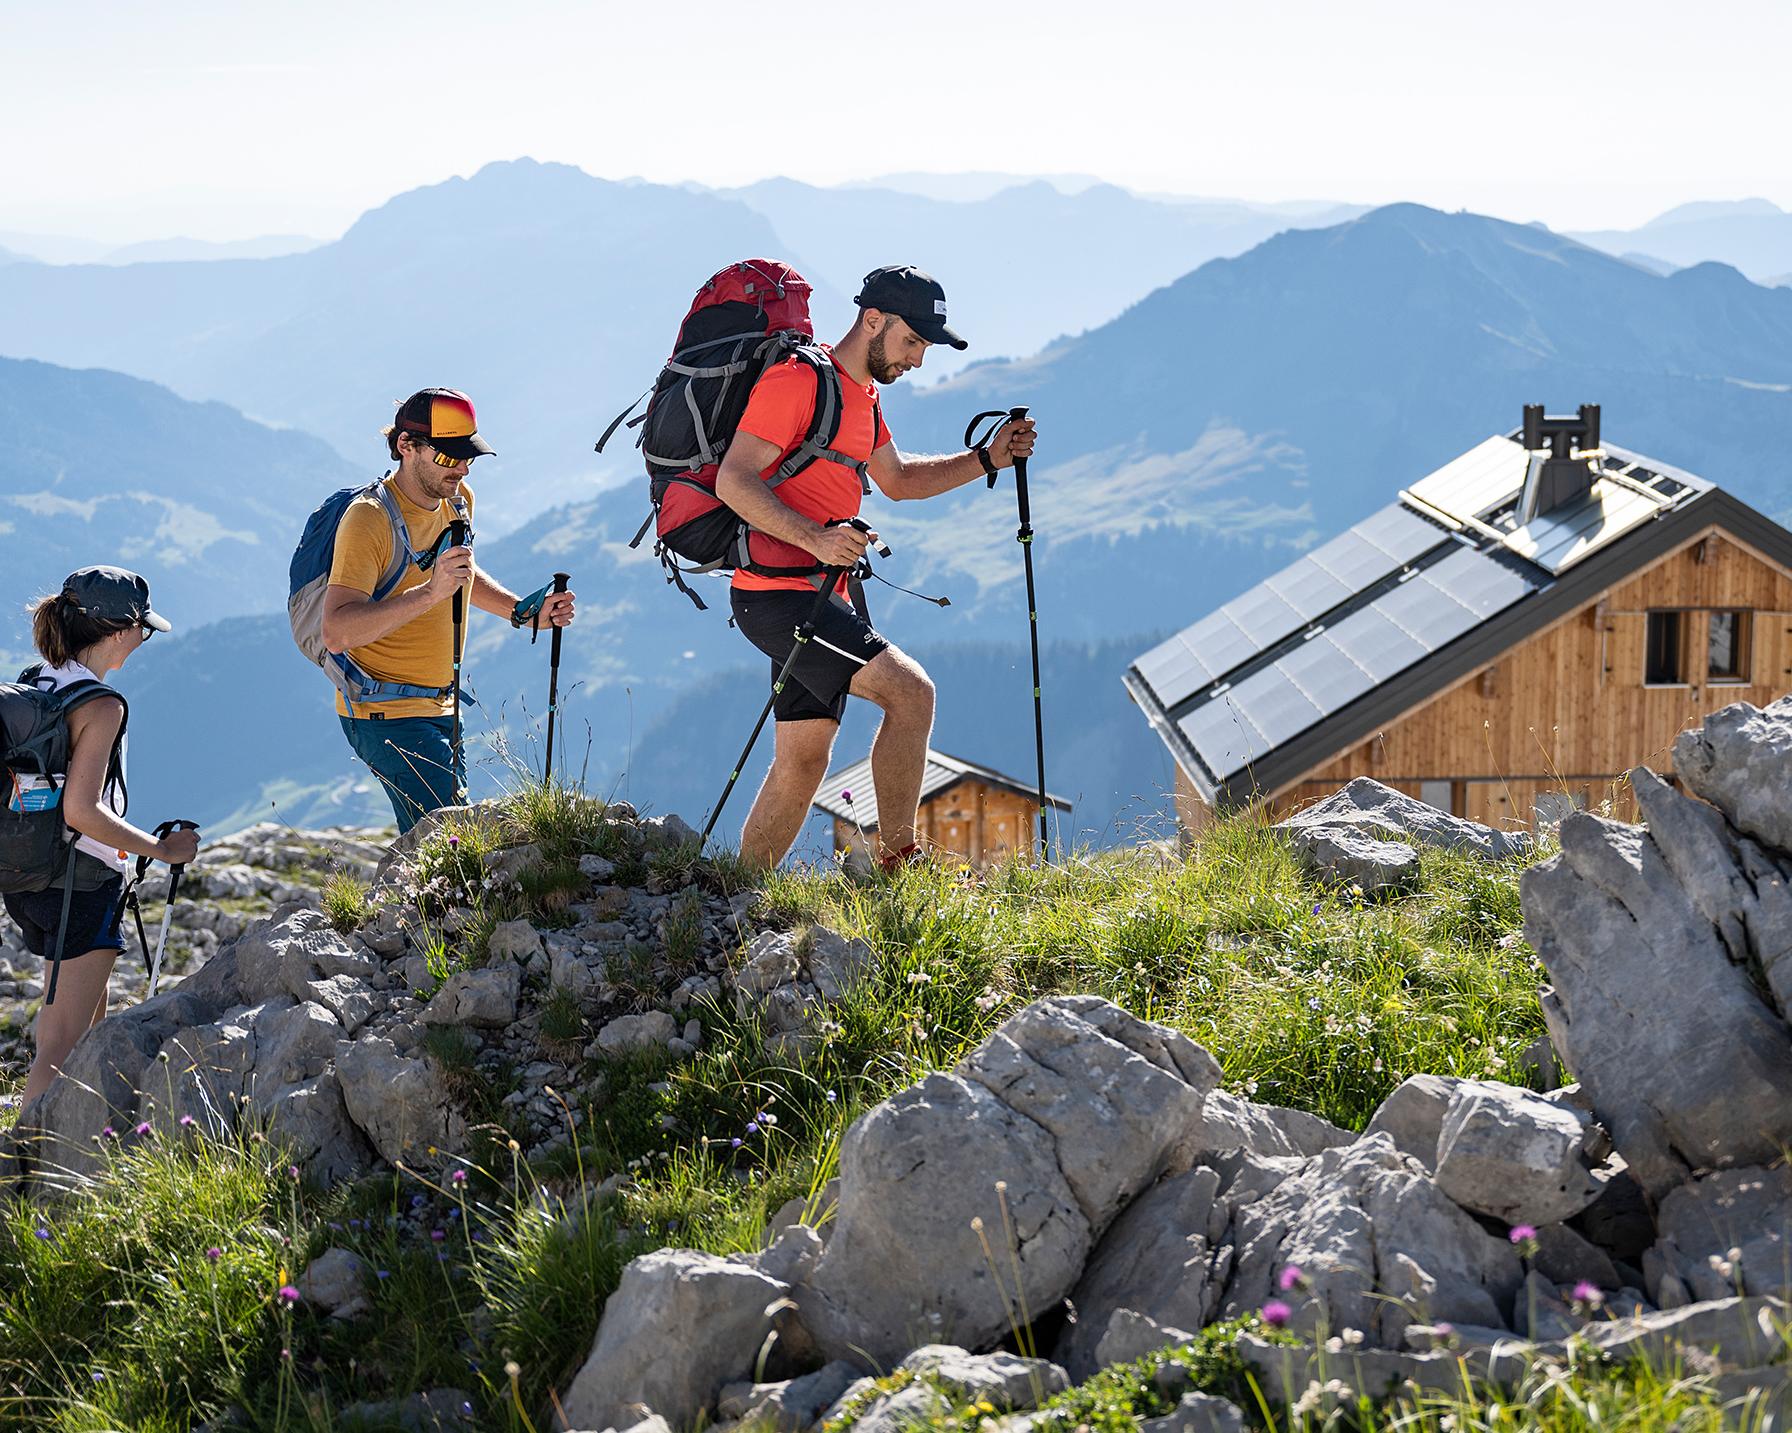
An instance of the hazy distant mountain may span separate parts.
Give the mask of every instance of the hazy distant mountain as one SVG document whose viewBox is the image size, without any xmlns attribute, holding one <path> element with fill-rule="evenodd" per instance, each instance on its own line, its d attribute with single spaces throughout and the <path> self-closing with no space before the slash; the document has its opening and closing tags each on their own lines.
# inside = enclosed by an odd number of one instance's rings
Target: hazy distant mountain
<svg viewBox="0 0 1792 1433">
<path fill-rule="evenodd" d="M 108 250 L 98 262 L 114 265 L 144 262 L 199 261 L 232 258 L 269 258 L 304 252 L 318 247 L 325 241 L 302 235 L 269 235 L 234 241 L 216 241 L 179 237 L 139 242 Z"/>
<path fill-rule="evenodd" d="M 1792 215 L 1764 198 L 1730 202 L 1685 204 L 1672 209 L 1636 229 L 1575 233 L 1571 237 L 1609 252 L 1650 256 L 1680 268 L 1714 260 L 1731 265 L 1757 281 L 1772 283 L 1770 276 L 1792 269 Z"/>
<path fill-rule="evenodd" d="M 947 199 L 880 187 L 819 188 L 787 179 L 774 179 L 724 193 L 753 207 L 782 235 L 786 249 L 842 294 L 856 294 L 865 273 L 881 264 L 910 261 L 936 275 L 949 294 L 953 324 L 972 344 L 964 354 L 938 348 L 927 358 L 926 375 L 950 374 L 976 359 L 1032 353 L 1060 335 L 1077 333 L 1113 318 L 1145 294 L 1215 257 L 1236 255 L 1289 226 L 1336 222 L 1343 214 L 1297 220 L 1235 204 L 1173 203 L 1139 198 L 1113 185 L 1092 182 L 1071 193 L 1045 178 L 1025 181 L 992 193 Z"/>
<path fill-rule="evenodd" d="M 844 183 L 835 187 L 842 189 L 883 189 L 940 201 L 966 203 L 985 200 L 1006 189 L 1042 182 L 1069 196 L 1106 183 L 1096 176 L 1081 174 L 1024 175 L 990 171 L 965 171 L 952 173 L 900 172 Z"/>
<path fill-rule="evenodd" d="M 698 282 L 726 261 L 782 248 L 770 225 L 743 204 L 674 188 L 601 182 L 572 167 L 521 160 L 404 194 L 364 216 L 338 241 L 302 254 L 270 259 L 0 269 L 0 349 L 72 365 L 102 365 L 154 378 L 188 397 L 224 399 L 254 417 L 315 432 L 374 476 L 386 457 L 379 431 L 404 395 L 430 383 L 469 390 L 499 458 L 484 461 L 509 495 L 511 520 L 562 495 L 590 492 L 599 469 L 591 445 L 612 414 L 654 378 Z M 834 323 L 844 322 L 845 300 L 823 291 L 819 301 Z M 633 453 L 625 448 L 608 465 L 617 472 L 632 468 Z"/>
<path fill-rule="evenodd" d="M 0 569 L 0 653 L 16 655 L 26 648 L 25 600 L 56 585 L 75 566 L 106 562 L 140 570 L 150 578 L 156 605 L 175 623 L 189 627 L 224 615 L 271 610 L 285 604 L 287 563 L 304 517 L 323 496 L 357 476 L 328 445 L 305 434 L 269 429 L 218 403 L 191 403 L 156 385 L 113 372 L 61 368 L 39 362 L 0 359 L 0 548 L 7 555 Z"/>
<path fill-rule="evenodd" d="M 0 230 L 0 244 L 18 256 L 50 263 L 75 263 L 98 262 L 115 246 L 102 241 L 72 236 Z"/>
</svg>

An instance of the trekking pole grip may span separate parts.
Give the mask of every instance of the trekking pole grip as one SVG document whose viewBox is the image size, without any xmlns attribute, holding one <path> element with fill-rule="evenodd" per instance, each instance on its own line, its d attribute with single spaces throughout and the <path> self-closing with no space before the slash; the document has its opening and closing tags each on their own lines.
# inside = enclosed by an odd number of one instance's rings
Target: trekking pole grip
<svg viewBox="0 0 1792 1433">
<path fill-rule="evenodd" d="M 179 823 L 173 820 L 161 822 L 152 829 L 152 834 L 159 842 L 174 831 Z M 135 876 L 139 881 L 144 877 L 155 858 L 147 855 L 138 855 L 135 865 Z"/>
<path fill-rule="evenodd" d="M 465 546 L 469 526 L 465 519 L 455 518 L 449 522 L 449 546 L 454 547 Z M 453 619 L 456 624 L 462 623 L 464 616 L 464 598 L 465 586 L 457 586 L 453 596 Z M 455 658 L 457 663 L 460 655 L 457 643 Z"/>
</svg>

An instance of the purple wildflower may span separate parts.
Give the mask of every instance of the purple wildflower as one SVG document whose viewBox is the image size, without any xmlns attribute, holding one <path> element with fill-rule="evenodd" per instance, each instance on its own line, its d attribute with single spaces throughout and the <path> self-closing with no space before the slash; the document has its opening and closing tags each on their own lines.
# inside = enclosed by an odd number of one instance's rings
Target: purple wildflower
<svg viewBox="0 0 1792 1433">
<path fill-rule="evenodd" d="M 731 1148 L 736 1149 L 740 1148 L 743 1143 L 742 1138 L 736 1137 L 730 1141 Z"/>
<path fill-rule="evenodd" d="M 1572 1297 L 1574 1302 L 1598 1307 L 1603 1301 L 1604 1295 L 1600 1287 L 1588 1280 L 1581 1280 L 1573 1286 Z"/>
<path fill-rule="evenodd" d="M 102 1128 L 101 1134 L 102 1138 L 109 1140 L 116 1139 L 116 1131 L 112 1126 L 108 1125 Z"/>
<path fill-rule="evenodd" d="M 152 1127 L 149 1121 L 143 1121 L 136 1126 L 134 1132 L 136 1136 L 141 1137 L 147 1136 L 151 1133 Z"/>
<path fill-rule="evenodd" d="M 457 848 L 460 843 L 460 837 L 456 834 L 451 834 L 448 838 L 448 845 L 452 848 Z"/>
<path fill-rule="evenodd" d="M 52 1235 L 48 1227 L 40 1225 L 34 1231 L 35 1237 L 41 1241 L 47 1241 L 51 1239 Z"/>
<path fill-rule="evenodd" d="M 842 800 L 850 805 L 853 799 L 851 791 L 850 790 L 842 790 Z"/>
<path fill-rule="evenodd" d="M 297 1303 L 301 1297 L 296 1287 L 290 1284 L 281 1286 L 277 1293 L 277 1298 L 289 1306 Z"/>
<path fill-rule="evenodd" d="M 1281 1328 L 1286 1326 L 1292 1314 L 1290 1306 L 1281 1300 L 1272 1300 L 1262 1306 L 1261 1315 L 1264 1322 L 1272 1327 Z"/>
<path fill-rule="evenodd" d="M 757 1120 L 748 1122 L 746 1129 L 746 1134 L 757 1134 L 760 1130 L 760 1126 Z"/>
<path fill-rule="evenodd" d="M 1535 1227 L 1527 1224 L 1521 1224 L 1512 1227 L 1509 1232 L 1509 1239 L 1512 1244 L 1519 1245 L 1535 1242 L 1539 1234 Z"/>
<path fill-rule="evenodd" d="M 438 1228 L 431 1231 L 430 1237 L 433 1242 L 440 1243 L 445 1240 L 446 1234 L 444 1230 Z"/>
<path fill-rule="evenodd" d="M 425 1196 L 418 1194 L 412 1197 L 411 1202 L 411 1209 L 416 1210 L 421 1209 L 426 1202 Z"/>
<path fill-rule="evenodd" d="M 211 1246 L 205 1252 L 205 1258 L 210 1262 L 215 1264 L 220 1260 L 223 1252 L 219 1246 Z"/>
<path fill-rule="evenodd" d="M 464 1169 L 457 1168 L 451 1172 L 450 1178 L 452 1183 L 458 1185 L 466 1183 L 467 1176 Z"/>
<path fill-rule="evenodd" d="M 288 1176 L 292 1181 L 297 1182 L 300 1177 L 300 1168 L 296 1165 L 290 1165 L 288 1169 Z"/>
<path fill-rule="evenodd" d="M 183 1114 L 177 1123 L 183 1128 L 193 1127 L 196 1123 L 195 1118 L 189 1114 Z"/>
<path fill-rule="evenodd" d="M 1299 1266 L 1291 1264 L 1282 1269 L 1278 1278 L 1278 1288 L 1285 1293 L 1295 1289 L 1304 1283 L 1304 1275 Z"/>
</svg>

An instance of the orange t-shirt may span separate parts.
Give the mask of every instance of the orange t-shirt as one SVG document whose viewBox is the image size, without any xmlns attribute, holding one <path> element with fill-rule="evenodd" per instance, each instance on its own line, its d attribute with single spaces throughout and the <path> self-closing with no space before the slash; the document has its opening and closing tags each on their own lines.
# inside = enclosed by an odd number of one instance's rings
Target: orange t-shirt
<svg viewBox="0 0 1792 1433">
<path fill-rule="evenodd" d="M 768 370 L 756 383 L 737 429 L 778 447 L 781 461 L 801 440 L 813 418 L 817 385 L 811 369 L 794 356 Z M 858 473 L 851 467 L 826 459 L 820 459 L 773 490 L 778 498 L 795 511 L 819 522 L 855 517 L 859 512 L 864 491 Z M 858 384 L 835 360 L 834 365 L 840 379 L 842 410 L 839 429 L 830 448 L 862 462 L 892 438 L 876 403 L 876 383 Z M 749 547 L 754 562 L 774 567 L 813 565 L 813 554 L 762 533 L 752 533 Z M 815 590 L 803 577 L 765 577 L 736 568 L 732 586 L 752 590 Z M 761 476 L 769 479 L 779 464 L 773 463 Z"/>
</svg>

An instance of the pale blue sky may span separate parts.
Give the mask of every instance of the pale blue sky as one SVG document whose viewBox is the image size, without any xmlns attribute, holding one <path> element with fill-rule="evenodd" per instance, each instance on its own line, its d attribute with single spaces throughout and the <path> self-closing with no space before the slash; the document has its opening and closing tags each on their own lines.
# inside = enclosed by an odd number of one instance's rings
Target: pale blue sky
<svg viewBox="0 0 1792 1433">
<path fill-rule="evenodd" d="M 73 232 L 118 242 L 177 233 L 219 239 L 282 231 L 334 236 L 359 212 L 399 191 L 520 155 L 574 163 L 601 177 L 735 184 L 780 172 L 821 184 L 897 170 L 1089 172 L 1142 189 L 1257 199 L 1413 200 L 1571 228 L 1631 226 L 1680 201 L 1763 196 L 1792 209 L 1791 106 L 1792 4 L 1785 0 L 1463 3 L 1452 0 L 1286 0 L 1282 3 L 936 3 L 569 3 L 565 0 L 263 3 L 259 0 L 0 0 L 0 229 Z M 764 96 L 764 123 L 732 118 L 756 90 Z M 716 75 L 713 99 L 689 101 L 704 72 Z"/>
</svg>

